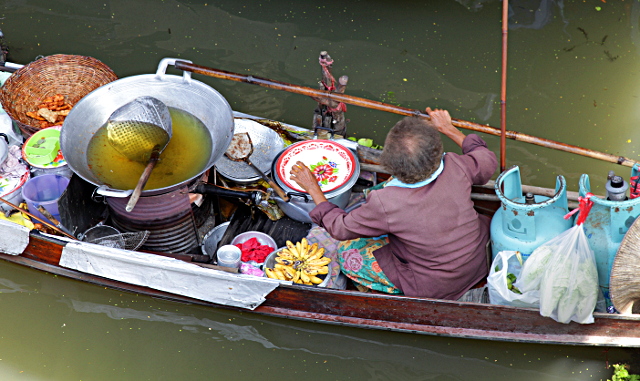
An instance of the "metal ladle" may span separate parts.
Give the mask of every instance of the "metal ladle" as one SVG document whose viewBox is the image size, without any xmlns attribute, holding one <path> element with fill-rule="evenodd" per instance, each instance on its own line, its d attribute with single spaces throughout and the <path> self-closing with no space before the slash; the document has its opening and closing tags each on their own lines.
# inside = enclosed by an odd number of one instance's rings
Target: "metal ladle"
<svg viewBox="0 0 640 381">
<path fill-rule="evenodd" d="M 125 209 L 128 213 L 135 207 L 140 195 L 150 176 L 153 169 L 158 161 L 159 157 L 170 141 L 172 134 L 171 116 L 166 105 L 158 99 L 148 96 L 144 96 L 135 99 L 114 111 L 109 118 L 106 125 L 108 142 L 120 153 L 129 159 L 146 165 L 132 194 Z"/>
</svg>

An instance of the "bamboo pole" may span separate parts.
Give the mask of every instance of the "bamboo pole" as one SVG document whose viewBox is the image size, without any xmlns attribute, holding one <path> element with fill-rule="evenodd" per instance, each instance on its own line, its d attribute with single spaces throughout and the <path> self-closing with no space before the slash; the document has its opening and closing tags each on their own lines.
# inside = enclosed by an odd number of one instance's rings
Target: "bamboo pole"
<svg viewBox="0 0 640 381">
<path fill-rule="evenodd" d="M 430 119 L 428 115 L 421 111 L 388 104 L 359 97 L 338 93 L 319 90 L 311 88 L 248 75 L 234 73 L 212 68 L 201 66 L 179 60 L 174 63 L 177 69 L 217 78 L 257 85 L 262 87 L 285 91 L 316 98 L 323 98 L 371 109 L 407 116 L 415 116 Z M 504 134 L 506 138 L 588 157 L 625 166 L 631 167 L 638 162 L 625 157 L 600 152 L 551 140 L 507 130 Z M 501 130 L 494 127 L 453 118 L 452 123 L 456 127 L 497 136 L 501 136 Z"/>
<path fill-rule="evenodd" d="M 501 88 L 501 99 L 500 103 L 501 109 L 500 128 L 501 132 L 500 137 L 500 171 L 503 172 L 506 168 L 506 95 L 507 73 L 507 51 L 508 43 L 507 45 L 508 33 L 508 0 L 503 0 L 502 27 L 502 65 Z"/>
<path fill-rule="evenodd" d="M 0 202 L 2 202 L 34 219 L 48 227 L 67 237 L 72 239 L 77 240 L 77 238 L 70 234 L 53 225 L 34 215 L 30 213 L 26 210 L 0 197 Z"/>
</svg>

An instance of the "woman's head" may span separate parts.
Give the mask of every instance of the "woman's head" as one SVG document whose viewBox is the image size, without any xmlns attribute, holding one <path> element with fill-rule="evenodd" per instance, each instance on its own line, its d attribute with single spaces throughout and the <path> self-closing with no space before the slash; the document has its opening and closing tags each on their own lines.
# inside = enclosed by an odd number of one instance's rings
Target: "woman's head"
<svg viewBox="0 0 640 381">
<path fill-rule="evenodd" d="M 439 166 L 443 152 L 443 147 L 440 134 L 430 122 L 424 119 L 416 117 L 406 117 L 396 124 L 387 135 L 381 159 L 381 163 L 397 178 L 404 183 L 412 184 L 427 179 Z"/>
</svg>

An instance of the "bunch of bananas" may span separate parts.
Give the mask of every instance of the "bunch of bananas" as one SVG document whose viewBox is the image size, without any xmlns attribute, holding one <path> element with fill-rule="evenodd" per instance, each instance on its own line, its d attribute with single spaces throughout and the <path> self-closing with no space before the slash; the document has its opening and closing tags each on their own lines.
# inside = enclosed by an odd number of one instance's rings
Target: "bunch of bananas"
<svg viewBox="0 0 640 381">
<path fill-rule="evenodd" d="M 290 241 L 285 242 L 287 247 L 281 250 L 275 258 L 275 266 L 272 268 L 265 268 L 266 275 L 270 278 L 282 280 L 289 280 L 299 284 L 314 285 L 320 284 L 324 281 L 316 275 L 328 274 L 328 265 L 332 259 L 324 256 L 324 248 L 318 247 L 317 243 L 309 245 L 305 237 L 301 241 L 294 244 Z"/>
</svg>

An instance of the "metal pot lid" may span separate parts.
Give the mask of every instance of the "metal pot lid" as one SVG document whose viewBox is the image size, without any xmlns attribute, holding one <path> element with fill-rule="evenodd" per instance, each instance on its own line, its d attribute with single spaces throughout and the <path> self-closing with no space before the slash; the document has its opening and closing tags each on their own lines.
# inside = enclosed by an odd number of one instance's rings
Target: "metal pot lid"
<svg viewBox="0 0 640 381">
<path fill-rule="evenodd" d="M 353 178 L 359 176 L 359 163 L 351 150 L 333 141 L 316 139 L 297 143 L 290 146 L 279 155 L 274 164 L 276 177 L 285 187 L 297 192 L 305 192 L 295 181 L 290 180 L 290 172 L 292 167 L 296 162 L 301 161 L 315 174 L 322 191 L 326 193 L 339 189 L 349 184 L 353 185 Z"/>
<path fill-rule="evenodd" d="M 266 174 L 270 172 L 271 168 L 271 164 L 276 156 L 284 147 L 284 141 L 277 132 L 256 122 L 249 119 L 241 119 L 239 118 L 234 120 L 235 127 L 234 133 L 248 132 L 253 146 L 253 151 L 249 158 L 251 162 Z M 231 180 L 242 183 L 249 183 L 257 181 L 261 178 L 246 162 L 238 162 L 230 160 L 225 156 L 223 156 L 214 163 L 216 168 L 221 175 Z"/>
</svg>

